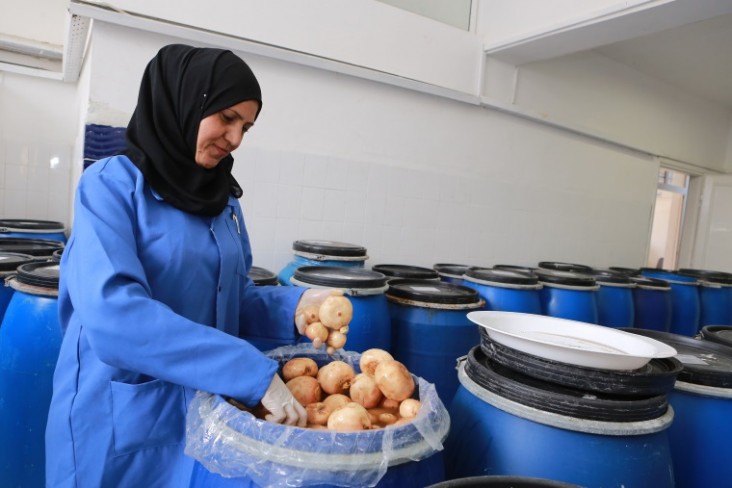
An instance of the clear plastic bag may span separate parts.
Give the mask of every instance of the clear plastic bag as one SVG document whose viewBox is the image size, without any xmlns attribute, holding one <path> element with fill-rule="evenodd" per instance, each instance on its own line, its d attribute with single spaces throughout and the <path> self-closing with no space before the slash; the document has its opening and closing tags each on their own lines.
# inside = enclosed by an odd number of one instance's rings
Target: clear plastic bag
<svg viewBox="0 0 732 488">
<path fill-rule="evenodd" d="M 259 419 L 250 413 L 236 408 L 219 396 L 199 391 L 190 405 L 187 417 L 186 454 L 196 459 L 211 472 L 227 478 L 245 478 L 262 487 L 285 487 L 327 485 L 349 487 L 375 486 L 384 475 L 389 467 L 412 461 L 424 460 L 443 449 L 443 442 L 449 430 L 450 421 L 448 413 L 437 394 L 434 385 L 416 377 L 418 397 L 422 404 L 418 416 L 411 422 L 400 426 L 350 433 L 339 433 L 326 430 L 309 429 L 276 424 Z M 333 356 L 314 349 L 310 343 L 277 348 L 266 354 L 281 364 L 294 357 L 310 357 L 320 365 L 337 359 L 352 365 L 357 372 L 360 354 L 353 352 L 340 352 Z"/>
</svg>

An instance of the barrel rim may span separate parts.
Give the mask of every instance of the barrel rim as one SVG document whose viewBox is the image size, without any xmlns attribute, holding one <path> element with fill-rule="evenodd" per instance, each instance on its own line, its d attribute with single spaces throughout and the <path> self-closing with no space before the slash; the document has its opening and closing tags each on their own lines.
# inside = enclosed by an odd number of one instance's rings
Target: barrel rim
<svg viewBox="0 0 732 488">
<path fill-rule="evenodd" d="M 438 309 L 440 305 L 466 305 L 472 307 L 480 307 L 482 301 L 477 291 L 470 287 L 458 284 L 411 279 L 393 279 L 388 281 L 388 288 L 385 294 L 388 298 L 393 298 L 423 303 L 427 306 L 436 304 Z M 435 293 L 430 291 L 435 289 Z"/>
<path fill-rule="evenodd" d="M 292 245 L 292 250 L 313 255 L 347 257 L 356 257 L 364 259 L 368 257 L 366 248 L 359 245 L 338 241 L 311 239 L 295 240 Z"/>
<path fill-rule="evenodd" d="M 386 275 L 387 277 L 403 279 L 430 279 L 439 280 L 439 273 L 433 269 L 421 266 L 398 264 L 377 264 L 372 266 L 372 270 Z"/>
</svg>

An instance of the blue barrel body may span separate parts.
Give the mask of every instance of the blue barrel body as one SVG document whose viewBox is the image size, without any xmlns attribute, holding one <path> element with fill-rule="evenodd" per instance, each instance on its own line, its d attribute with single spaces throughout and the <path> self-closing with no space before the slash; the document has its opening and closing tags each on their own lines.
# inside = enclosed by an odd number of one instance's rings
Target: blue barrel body
<svg viewBox="0 0 732 488">
<path fill-rule="evenodd" d="M 5 284 L 5 280 L 13 276 L 17 268 L 21 265 L 30 263 L 34 261 L 34 257 L 30 255 L 17 253 L 0 251 L 0 325 L 6 309 L 14 292 L 13 288 Z"/>
<path fill-rule="evenodd" d="M 31 239 L 54 240 L 66 243 L 66 237 L 63 223 L 52 221 L 37 220 L 15 219 L 0 219 L 0 238 L 16 238 Z"/>
<path fill-rule="evenodd" d="M 542 478 L 572 483 L 586 487 L 650 487 L 669 488 L 675 486 L 668 437 L 665 430 L 633 436 L 632 423 L 628 423 L 628 435 L 607 435 L 570 430 L 523 418 L 503 410 L 477 397 L 461 384 L 450 406 L 451 431 L 445 444 L 446 475 L 448 479 L 487 475 L 509 475 Z M 671 421 L 669 416 L 666 425 Z"/>
<path fill-rule="evenodd" d="M 0 281 L 0 324 L 1 324 L 6 310 L 14 291 L 11 287 L 6 286 Z M 0 280 L 5 280 L 4 279 L 4 276 L 0 275 Z"/>
<path fill-rule="evenodd" d="M 464 284 L 463 281 L 463 275 L 470 267 L 469 265 L 445 263 L 438 263 L 433 265 L 433 269 L 438 273 L 439 277 L 443 282 L 460 285 Z"/>
<path fill-rule="evenodd" d="M 688 336 L 695 336 L 700 331 L 701 306 L 699 282 L 696 278 L 662 270 L 648 269 L 643 268 L 641 272 L 643 276 L 664 280 L 669 284 L 672 308 L 669 330 L 672 333 Z"/>
<path fill-rule="evenodd" d="M 293 284 L 290 281 L 296 270 L 302 267 L 322 266 L 327 267 L 363 268 L 365 262 L 368 258 L 366 248 L 358 245 L 342 242 L 323 240 L 297 240 L 292 244 L 293 259 L 280 270 L 278 278 L 280 284 L 289 286 Z"/>
<path fill-rule="evenodd" d="M 62 332 L 59 324 L 57 298 L 38 295 L 16 289 L 8 305 L 0 330 L 0 440 L 0 483 L 4 486 L 45 486 L 45 430 L 52 393 L 52 380 L 62 338 Z"/>
<path fill-rule="evenodd" d="M 66 237 L 64 232 L 35 233 L 23 232 L 10 232 L 8 233 L 1 233 L 0 237 L 7 238 L 15 238 L 34 239 L 53 240 L 62 242 L 66 243 Z"/>
<path fill-rule="evenodd" d="M 540 292 L 542 311 L 544 315 L 596 324 L 598 323 L 597 286 L 595 279 L 591 276 L 574 272 L 539 268 L 535 272 L 543 286 Z"/>
<path fill-rule="evenodd" d="M 701 308 L 700 327 L 708 325 L 732 325 L 732 286 L 724 284 L 716 284 L 703 282 L 700 288 L 700 296 Z"/>
<path fill-rule="evenodd" d="M 632 287 L 629 285 L 619 285 L 607 283 L 598 283 L 599 287 L 597 293 L 598 324 L 615 328 L 628 327 L 632 327 L 634 323 L 634 304 Z"/>
<path fill-rule="evenodd" d="M 463 284 L 476 290 L 485 303 L 485 310 L 542 314 L 541 298 L 540 291 L 542 287 L 537 277 L 529 273 L 516 270 L 498 269 L 471 269 L 464 274 Z"/>
<path fill-rule="evenodd" d="M 686 384 L 687 388 L 681 389 L 684 383 L 679 382 L 668 398 L 676 414 L 669 431 L 675 473 L 678 488 L 688 488 L 722 486 L 732 481 L 732 388 L 697 387 Z"/>
<path fill-rule="evenodd" d="M 672 313 L 672 303 L 670 287 L 666 281 L 653 278 L 643 277 L 636 277 L 632 279 L 636 285 L 633 291 L 635 314 L 634 327 L 649 330 L 668 332 L 670 328 Z"/>
<path fill-rule="evenodd" d="M 421 377 L 434 384 L 439 397 L 445 405 L 449 404 L 459 384 L 456 371 L 457 359 L 467 354 L 470 349 L 480 343 L 480 334 L 476 325 L 467 318 L 468 312 L 482 309 L 484 303 L 472 288 L 446 283 L 430 285 L 423 284 L 416 280 L 392 280 L 386 295 L 388 300 L 392 334 L 392 354 L 394 358 L 403 363 L 412 374 Z"/>
</svg>

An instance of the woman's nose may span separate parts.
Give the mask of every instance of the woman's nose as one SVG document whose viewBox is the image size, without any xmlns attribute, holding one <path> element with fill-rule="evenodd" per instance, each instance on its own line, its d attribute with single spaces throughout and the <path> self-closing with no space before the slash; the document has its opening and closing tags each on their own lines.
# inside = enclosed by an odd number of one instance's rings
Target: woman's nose
<svg viewBox="0 0 732 488">
<path fill-rule="evenodd" d="M 226 135 L 226 139 L 230 146 L 232 146 L 232 151 L 240 145 L 243 138 L 243 131 L 239 128 L 228 128 Z"/>
</svg>

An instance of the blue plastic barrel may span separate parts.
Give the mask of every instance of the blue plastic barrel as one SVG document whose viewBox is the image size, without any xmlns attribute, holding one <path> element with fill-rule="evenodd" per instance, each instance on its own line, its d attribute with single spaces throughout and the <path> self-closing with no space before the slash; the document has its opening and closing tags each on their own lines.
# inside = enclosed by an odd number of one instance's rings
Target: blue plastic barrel
<svg viewBox="0 0 732 488">
<path fill-rule="evenodd" d="M 12 276 L 20 265 L 26 264 L 31 262 L 35 259 L 29 255 L 17 253 L 13 253 L 0 251 L 0 325 L 6 309 L 15 290 L 10 286 L 5 284 L 5 280 Z"/>
<path fill-rule="evenodd" d="M 8 306 L 0 328 L 0 440 L 0 482 L 3 486 L 41 487 L 45 485 L 45 430 L 52 393 L 52 379 L 62 340 L 62 332 L 58 319 L 58 305 L 57 301 L 59 268 L 57 263 L 46 262 L 25 264 L 18 267 L 16 276 L 8 281 L 15 290 Z"/>
<path fill-rule="evenodd" d="M 417 266 L 401 264 L 380 264 L 372 266 L 372 270 L 386 275 L 388 280 L 395 279 L 415 279 L 436 281 L 440 281 L 440 275 L 433 269 Z"/>
<path fill-rule="evenodd" d="M 60 222 L 40 220 L 14 219 L 0 219 L 0 238 L 20 238 L 37 239 L 56 240 L 66 243 L 66 238 L 64 224 Z"/>
<path fill-rule="evenodd" d="M 272 285 L 276 286 L 279 285 L 278 279 L 277 275 L 273 272 L 265 268 L 254 266 L 252 266 L 247 276 L 258 286 L 268 286 Z"/>
<path fill-rule="evenodd" d="M 463 275 L 470 267 L 469 265 L 445 263 L 437 263 L 433 265 L 433 269 L 438 273 L 440 280 L 445 282 L 459 285 L 463 284 Z"/>
<path fill-rule="evenodd" d="M 468 270 L 464 276 L 464 285 L 475 289 L 484 301 L 486 310 L 529 313 L 538 314 L 542 313 L 540 293 L 542 286 L 535 274 L 509 269 L 491 269 L 474 267 Z"/>
<path fill-rule="evenodd" d="M 633 289 L 634 307 L 635 311 L 634 320 L 634 327 L 642 329 L 668 332 L 670 328 L 672 312 L 671 286 L 664 280 L 641 276 L 631 278 L 633 282 L 636 286 Z"/>
<path fill-rule="evenodd" d="M 480 336 L 477 326 L 466 318 L 467 312 L 483 309 L 484 302 L 475 290 L 465 286 L 442 282 L 426 283 L 421 280 L 395 279 L 389 281 L 389 288 L 386 293 L 390 311 L 392 335 L 392 356 L 406 366 L 410 372 L 434 384 L 440 399 L 447 405 L 451 400 L 459 384 L 457 379 L 456 368 L 457 359 L 465 355 L 471 348 L 480 343 Z"/>
<path fill-rule="evenodd" d="M 41 239 L 31 239 L 18 237 L 16 238 L 0 237 L 0 252 L 10 252 L 31 255 L 37 260 L 46 260 L 51 258 L 54 252 L 63 249 L 65 245 L 63 242 L 57 240 Z"/>
<path fill-rule="evenodd" d="M 308 288 L 342 288 L 353 305 L 353 315 L 347 336 L 346 350 L 351 351 L 362 352 L 371 348 L 378 348 L 391 351 L 391 336 L 390 315 L 385 293 L 387 289 L 387 278 L 384 274 L 371 270 L 360 268 L 350 268 L 319 266 L 299 267 L 290 280 L 292 285 Z M 309 341 L 305 336 L 301 341 Z"/>
<path fill-rule="evenodd" d="M 724 345 L 675 334 L 641 330 L 629 330 L 665 343 L 675 348 L 679 354 L 675 357 L 683 363 L 683 370 L 679 373 L 674 389 L 669 395 L 669 401 L 675 413 L 673 423 L 669 429 L 669 435 L 677 488 L 688 488 L 729 486 L 732 478 L 732 349 Z"/>
<path fill-rule="evenodd" d="M 542 309 L 542 313 L 549 316 L 597 324 L 598 320 L 597 291 L 599 287 L 592 276 L 566 271 L 558 271 L 546 269 L 536 269 L 535 274 L 539 277 L 539 282 L 543 285 L 540 294 Z"/>
<path fill-rule="evenodd" d="M 693 336 L 697 334 L 700 328 L 701 304 L 698 279 L 670 271 L 650 268 L 642 268 L 641 275 L 663 280 L 669 284 L 672 307 L 669 332 L 687 336 Z"/>
<path fill-rule="evenodd" d="M 574 263 L 550 261 L 542 261 L 538 263 L 538 269 L 575 273 L 586 274 L 590 274 L 593 272 L 593 268 L 587 265 Z"/>
<path fill-rule="evenodd" d="M 483 475 L 506 475 L 543 478 L 576 484 L 585 487 L 642 487 L 669 488 L 675 486 L 669 441 L 666 431 L 673 419 L 673 411 L 667 408 L 666 396 L 632 399 L 608 395 L 585 395 L 583 391 L 538 381 L 506 368 L 495 366 L 481 354 L 480 348 L 475 348 L 459 368 L 458 375 L 461 384 L 449 408 L 451 429 L 445 444 L 446 478 L 451 479 Z"/>
<path fill-rule="evenodd" d="M 732 274 L 727 272 L 690 269 L 679 269 L 677 272 L 683 275 L 695 277 L 699 280 L 700 287 L 699 289 L 701 309 L 699 328 L 703 327 L 707 325 L 732 325 Z"/>
<path fill-rule="evenodd" d="M 537 267 L 509 264 L 496 264 L 489 268 L 483 268 L 486 269 L 504 269 L 516 271 L 521 271 L 527 273 L 533 274 Z"/>
<path fill-rule="evenodd" d="M 635 286 L 628 275 L 610 270 L 594 270 L 592 275 L 599 287 L 597 293 L 598 324 L 615 328 L 632 327 L 634 323 L 634 309 L 633 290 Z"/>
<path fill-rule="evenodd" d="M 291 286 L 290 279 L 298 268 L 305 266 L 320 266 L 354 268 L 363 268 L 365 262 L 368 258 L 366 248 L 358 245 L 342 242 L 323 240 L 297 240 L 292 244 L 293 259 L 281 269 L 277 276 L 281 285 Z"/>
</svg>

